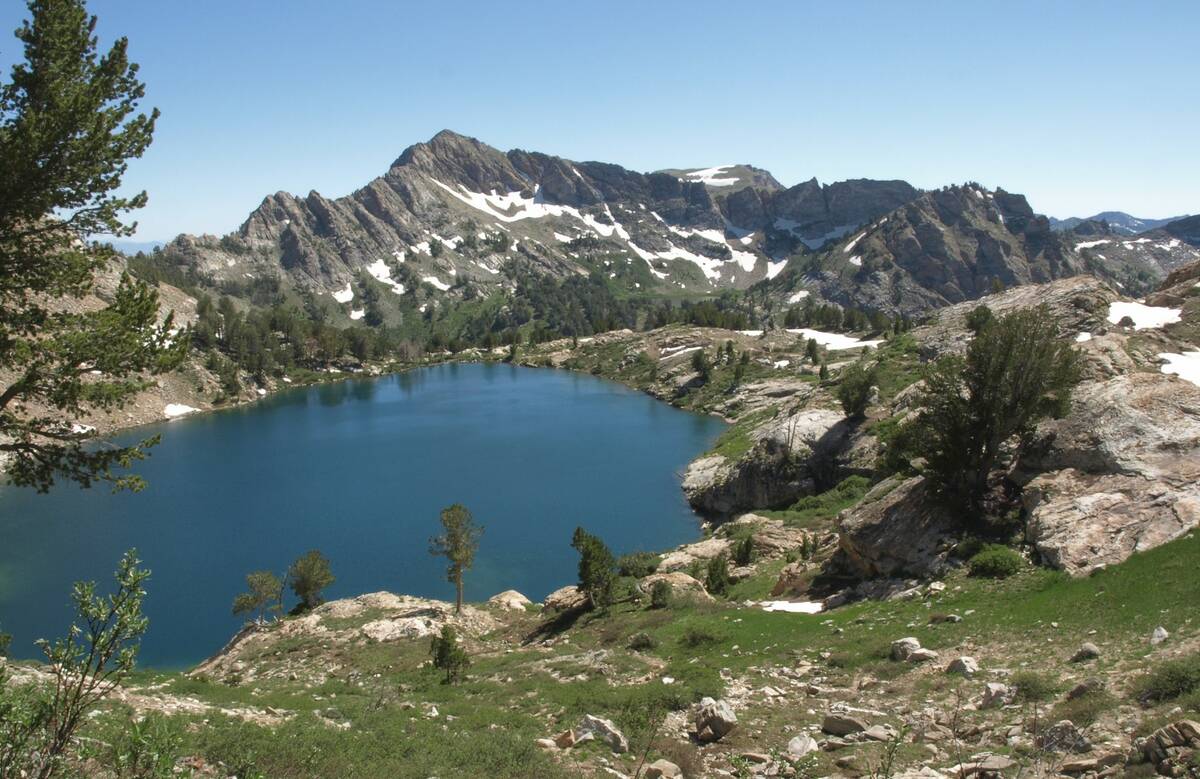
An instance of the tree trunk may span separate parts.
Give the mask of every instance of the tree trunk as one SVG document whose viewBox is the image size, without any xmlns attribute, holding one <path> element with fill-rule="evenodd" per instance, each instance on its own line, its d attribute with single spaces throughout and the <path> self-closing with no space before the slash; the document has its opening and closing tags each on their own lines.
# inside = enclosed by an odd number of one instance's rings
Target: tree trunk
<svg viewBox="0 0 1200 779">
<path fill-rule="evenodd" d="M 461 615 L 463 599 L 463 578 L 461 570 L 456 573 L 456 602 L 455 613 Z"/>
</svg>

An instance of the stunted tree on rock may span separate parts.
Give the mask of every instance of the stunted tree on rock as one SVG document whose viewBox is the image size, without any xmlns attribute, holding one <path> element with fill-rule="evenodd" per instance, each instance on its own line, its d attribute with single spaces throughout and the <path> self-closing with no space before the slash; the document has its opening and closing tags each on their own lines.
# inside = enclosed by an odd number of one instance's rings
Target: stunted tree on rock
<svg viewBox="0 0 1200 779">
<path fill-rule="evenodd" d="M 1071 391 L 1080 379 L 1080 353 L 1068 342 L 1057 337 L 1057 323 L 1047 307 L 1041 306 L 1009 313 L 996 320 L 982 322 L 964 357 L 952 356 L 941 359 L 927 372 L 921 412 L 915 423 L 914 450 L 928 462 L 924 474 L 938 493 L 963 509 L 978 510 L 988 489 L 989 477 L 1007 445 L 1018 455 L 1028 444 L 1039 419 L 1063 416 L 1069 408 Z"/>
<path fill-rule="evenodd" d="M 295 610 L 298 613 L 309 611 L 324 603 L 322 591 L 335 581 L 329 561 L 319 550 L 310 550 L 292 563 L 287 572 L 287 582 L 300 601 Z"/>
</svg>

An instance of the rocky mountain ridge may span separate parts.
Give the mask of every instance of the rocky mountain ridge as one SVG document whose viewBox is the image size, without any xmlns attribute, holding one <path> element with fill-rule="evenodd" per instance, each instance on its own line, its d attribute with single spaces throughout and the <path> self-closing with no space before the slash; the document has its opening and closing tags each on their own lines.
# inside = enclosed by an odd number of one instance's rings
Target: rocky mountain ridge
<svg viewBox="0 0 1200 779">
<path fill-rule="evenodd" d="M 666 296 L 705 295 L 759 284 L 781 306 L 807 297 L 894 314 L 913 314 L 984 294 L 995 284 L 1037 283 L 1076 274 L 1086 267 L 1084 260 L 1022 196 L 969 184 L 923 193 L 904 181 L 851 180 L 822 185 L 814 179 L 784 188 L 767 172 L 745 164 L 639 173 L 608 163 L 575 161 L 520 149 L 502 152 L 472 138 L 445 131 L 404 151 L 384 174 L 346 197 L 330 199 L 314 191 L 303 197 L 281 192 L 266 197 L 235 233 L 222 237 L 181 235 L 157 255 L 216 289 L 252 285 L 268 279 L 334 304 L 351 320 L 363 317 L 363 298 L 374 295 L 398 313 L 389 320 L 423 315 L 429 308 L 516 289 L 514 274 L 526 272 L 561 279 L 592 273 L 625 294 Z M 1126 270 L 1117 260 L 1093 266 L 1092 271 L 1120 281 Z"/>
</svg>

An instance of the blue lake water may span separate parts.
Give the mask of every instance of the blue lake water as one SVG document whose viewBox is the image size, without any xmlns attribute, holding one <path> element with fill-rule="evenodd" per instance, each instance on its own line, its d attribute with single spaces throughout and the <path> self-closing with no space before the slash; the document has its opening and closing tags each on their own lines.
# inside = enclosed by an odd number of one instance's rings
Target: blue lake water
<svg viewBox="0 0 1200 779">
<path fill-rule="evenodd" d="M 291 560 L 313 547 L 329 556 L 337 582 L 326 592 L 330 599 L 381 590 L 452 599 L 443 560 L 428 555 L 428 538 L 439 532 L 438 510 L 457 501 L 467 506 L 485 529 L 474 568 L 466 578 L 467 599 L 482 600 L 503 589 L 517 589 L 536 600 L 574 579 L 577 556 L 568 543 L 577 524 L 603 537 L 617 553 L 664 548 L 695 538 L 700 529 L 679 488 L 679 472 L 725 428 L 715 419 L 681 411 L 612 382 L 570 372 L 499 365 L 444 365 L 372 380 L 355 380 L 282 392 L 250 406 L 178 420 L 153 428 L 164 440 L 138 468 L 149 484 L 141 494 L 113 494 L 104 486 L 85 491 L 64 483 L 46 495 L 0 487 L 0 630 L 14 634 L 13 656 L 36 657 L 35 638 L 62 636 L 72 615 L 68 596 L 73 580 L 92 579 L 107 587 L 122 551 L 133 546 L 152 571 L 145 608 L 152 622 L 141 652 L 142 664 L 176 668 L 197 662 L 220 648 L 241 623 L 229 610 L 249 571 L 267 568 L 282 572 Z M 145 427 L 120 437 L 124 442 L 146 436 Z"/>
</svg>

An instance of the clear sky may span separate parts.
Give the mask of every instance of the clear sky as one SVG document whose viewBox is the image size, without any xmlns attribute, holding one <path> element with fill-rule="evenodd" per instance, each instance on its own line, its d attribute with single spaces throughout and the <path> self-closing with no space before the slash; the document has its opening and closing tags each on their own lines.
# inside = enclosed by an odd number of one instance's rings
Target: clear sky
<svg viewBox="0 0 1200 779">
<path fill-rule="evenodd" d="M 404 148 L 447 127 L 504 149 L 516 147 L 647 170 L 744 162 L 769 169 L 786 186 L 814 176 L 824 182 L 854 177 L 903 178 L 922 188 L 969 180 L 1027 194 L 1036 210 L 1061 217 L 1114 209 L 1149 218 L 1200 212 L 1200 1 L 1156 2 L 784 2 L 633 1 L 627 2 L 440 2 L 276 0 L 90 0 L 103 43 L 123 34 L 148 86 L 147 103 L 163 110 L 153 147 L 129 169 L 126 184 L 150 192 L 150 205 L 138 215 L 141 239 L 168 239 L 178 232 L 221 233 L 234 229 L 266 194 L 279 190 L 342 196 L 382 173 Z M 0 31 L 13 30 L 25 14 L 24 3 L 8 0 L 0 5 Z M 19 53 L 14 37 L 0 36 L 0 64 L 6 74 Z"/>
</svg>

